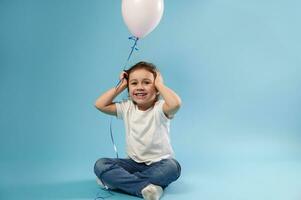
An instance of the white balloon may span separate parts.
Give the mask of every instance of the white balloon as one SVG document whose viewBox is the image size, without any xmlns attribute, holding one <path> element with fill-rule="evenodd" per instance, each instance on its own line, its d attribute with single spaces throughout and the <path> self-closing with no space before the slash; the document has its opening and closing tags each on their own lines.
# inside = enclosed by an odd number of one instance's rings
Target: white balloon
<svg viewBox="0 0 301 200">
<path fill-rule="evenodd" d="M 139 38 L 142 38 L 154 30 L 159 23 L 162 17 L 164 9 L 164 1 L 162 0 L 122 0 L 122 14 L 124 21 L 128 28 L 131 33 L 135 36 Z"/>
</svg>

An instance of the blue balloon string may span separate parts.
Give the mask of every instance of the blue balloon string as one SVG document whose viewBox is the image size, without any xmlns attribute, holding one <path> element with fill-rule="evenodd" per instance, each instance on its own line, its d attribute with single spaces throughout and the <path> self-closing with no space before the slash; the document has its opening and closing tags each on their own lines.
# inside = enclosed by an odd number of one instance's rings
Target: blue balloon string
<svg viewBox="0 0 301 200">
<path fill-rule="evenodd" d="M 137 41 L 138 43 L 139 38 L 134 36 L 132 36 L 127 39 L 135 41 L 134 42 L 133 47 L 132 45 L 131 50 L 128 57 L 125 66 L 124 64 L 124 69 L 122 70 L 125 70 L 126 66 L 130 59 L 134 50 L 138 50 L 137 45 Z"/>
<path fill-rule="evenodd" d="M 137 44 L 137 43 L 139 39 L 138 37 L 132 36 L 127 39 L 135 41 L 134 42 L 133 47 L 132 45 L 131 50 L 125 64 L 123 68 L 123 71 L 126 72 L 126 70 L 125 70 L 128 63 L 132 55 L 134 50 L 138 51 Z M 112 126 L 112 119 L 111 117 L 110 124 L 110 133 L 111 139 L 115 153 L 116 153 L 116 157 L 119 158 L 118 153 L 117 147 L 116 147 L 113 135 Z M 120 84 L 123 79 L 119 80 L 119 81 L 115 87 L 116 91 L 117 90 Z"/>
<path fill-rule="evenodd" d="M 116 154 L 116 158 L 119 158 L 118 153 L 117 147 L 116 147 L 113 135 L 112 126 L 112 118 L 111 116 L 110 125 L 110 133 L 111 139 L 114 149 L 114 150 Z"/>
<path fill-rule="evenodd" d="M 133 47 L 132 45 L 131 50 L 125 63 L 123 67 L 123 71 L 126 72 L 126 67 L 132 55 L 134 50 L 138 51 L 139 50 L 137 46 L 137 41 L 138 43 L 139 38 L 135 36 L 131 36 L 127 38 L 130 40 L 133 40 L 134 42 Z M 122 80 L 122 79 L 116 84 L 115 88 L 117 89 Z"/>
<path fill-rule="evenodd" d="M 125 69 L 131 57 L 134 50 L 138 50 L 137 46 L 137 42 L 139 39 L 138 37 L 132 36 L 127 39 L 135 41 L 134 42 L 133 47 L 132 45 L 131 50 L 125 64 L 123 68 L 123 71 L 127 72 L 126 71 Z M 118 153 L 117 147 L 116 147 L 113 135 L 112 126 L 112 119 L 111 117 L 110 124 L 110 132 L 111 140 L 114 148 L 115 154 L 116 152 L 116 157 L 119 158 Z M 94 200 L 98 200 L 100 199 L 104 200 L 113 196 L 113 192 L 112 194 L 108 189 L 109 188 L 106 188 L 102 190 L 105 191 L 107 191 L 109 194 L 109 196 L 100 195 L 100 192 L 97 193 L 97 195 Z M 116 91 L 117 90 L 120 84 L 123 79 L 122 80 L 121 78 L 115 87 Z"/>
</svg>

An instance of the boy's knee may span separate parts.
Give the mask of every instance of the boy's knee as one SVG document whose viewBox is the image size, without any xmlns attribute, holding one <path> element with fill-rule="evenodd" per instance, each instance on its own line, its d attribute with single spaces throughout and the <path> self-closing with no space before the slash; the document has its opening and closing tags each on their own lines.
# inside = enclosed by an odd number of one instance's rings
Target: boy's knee
<svg viewBox="0 0 301 200">
<path fill-rule="evenodd" d="M 168 167 L 169 171 L 168 169 L 169 172 L 167 172 L 171 175 L 169 176 L 173 178 L 171 179 L 175 179 L 173 181 L 177 180 L 180 177 L 181 173 L 181 167 L 179 163 L 174 159 L 168 159 Z"/>
<path fill-rule="evenodd" d="M 166 181 L 166 185 L 176 180 L 180 177 L 181 173 L 181 167 L 179 163 L 174 159 L 165 159 L 160 161 L 160 166 L 156 172 L 156 180 L 160 181 L 160 182 L 164 180 L 165 183 Z"/>
<path fill-rule="evenodd" d="M 100 178 L 100 176 L 110 168 L 111 164 L 110 159 L 106 158 L 101 158 L 97 160 L 94 166 L 94 172 L 96 175 L 96 176 Z"/>
</svg>

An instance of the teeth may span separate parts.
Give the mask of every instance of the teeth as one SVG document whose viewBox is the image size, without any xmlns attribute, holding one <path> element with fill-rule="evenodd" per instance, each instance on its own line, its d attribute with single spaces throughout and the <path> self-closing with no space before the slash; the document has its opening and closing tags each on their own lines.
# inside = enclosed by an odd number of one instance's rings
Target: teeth
<svg viewBox="0 0 301 200">
<path fill-rule="evenodd" d="M 140 96 L 145 96 L 147 94 L 143 93 L 138 93 L 135 95 Z"/>
</svg>

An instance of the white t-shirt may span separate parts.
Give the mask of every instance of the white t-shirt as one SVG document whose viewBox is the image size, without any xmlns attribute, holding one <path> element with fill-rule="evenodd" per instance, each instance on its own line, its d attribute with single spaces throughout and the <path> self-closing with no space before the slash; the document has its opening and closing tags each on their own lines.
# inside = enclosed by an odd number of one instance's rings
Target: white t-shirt
<svg viewBox="0 0 301 200">
<path fill-rule="evenodd" d="M 126 135 L 126 150 L 129 157 L 135 161 L 139 163 L 143 163 L 150 164 L 161 160 L 167 158 L 173 157 L 174 153 L 170 141 L 169 133 L 170 127 L 170 119 L 167 118 L 163 111 L 163 106 L 164 100 L 158 100 L 153 107 L 145 111 L 139 110 L 137 106 L 130 99 L 125 101 L 116 103 L 117 114 L 117 118 L 124 120 Z"/>
</svg>

